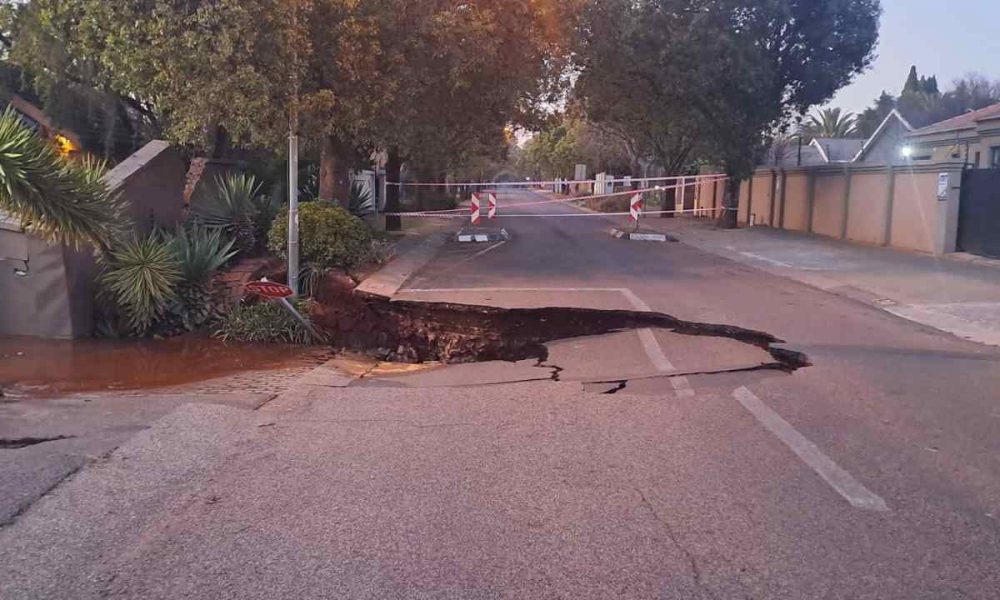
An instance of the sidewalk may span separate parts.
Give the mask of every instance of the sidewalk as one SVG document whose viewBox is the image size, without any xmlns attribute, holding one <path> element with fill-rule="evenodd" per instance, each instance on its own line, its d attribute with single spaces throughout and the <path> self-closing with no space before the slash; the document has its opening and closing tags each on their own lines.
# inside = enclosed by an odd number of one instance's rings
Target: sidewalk
<svg viewBox="0 0 1000 600">
<path fill-rule="evenodd" d="M 981 259 L 971 261 L 963 255 L 942 258 L 884 248 L 851 244 L 816 236 L 761 227 L 726 230 L 716 228 L 713 221 L 687 218 L 671 219 L 647 218 L 644 227 L 672 234 L 682 242 L 702 250 L 775 274 L 793 279 L 811 286 L 867 303 L 904 318 L 981 343 L 1000 346 L 1000 262 Z"/>
</svg>

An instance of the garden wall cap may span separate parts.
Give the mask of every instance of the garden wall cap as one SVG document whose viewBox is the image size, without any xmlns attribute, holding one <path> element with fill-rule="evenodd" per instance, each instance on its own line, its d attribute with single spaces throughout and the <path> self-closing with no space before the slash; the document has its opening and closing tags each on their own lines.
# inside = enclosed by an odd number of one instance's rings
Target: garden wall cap
<svg viewBox="0 0 1000 600">
<path fill-rule="evenodd" d="M 153 140 L 138 150 L 105 174 L 103 179 L 108 188 L 113 191 L 118 189 L 130 178 L 139 172 L 148 164 L 171 148 L 171 144 L 163 140 Z"/>
</svg>

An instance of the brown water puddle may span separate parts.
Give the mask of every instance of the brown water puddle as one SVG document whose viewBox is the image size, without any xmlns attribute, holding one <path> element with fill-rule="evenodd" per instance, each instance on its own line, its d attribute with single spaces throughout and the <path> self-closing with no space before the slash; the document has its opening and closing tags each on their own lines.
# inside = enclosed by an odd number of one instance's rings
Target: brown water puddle
<svg viewBox="0 0 1000 600">
<path fill-rule="evenodd" d="M 0 336 L 0 387 L 9 395 L 47 396 L 96 391 L 149 389 L 182 385 L 249 371 L 265 371 L 317 365 L 331 355 L 327 348 L 275 345 L 233 344 L 205 337 L 188 336 L 163 340 L 54 340 Z"/>
</svg>

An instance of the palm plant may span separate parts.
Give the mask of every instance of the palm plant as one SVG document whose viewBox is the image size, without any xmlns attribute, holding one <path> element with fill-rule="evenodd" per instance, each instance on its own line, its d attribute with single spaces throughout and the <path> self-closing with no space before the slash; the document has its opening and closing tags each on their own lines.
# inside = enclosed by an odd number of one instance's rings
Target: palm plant
<svg viewBox="0 0 1000 600">
<path fill-rule="evenodd" d="M 123 229 L 122 202 L 118 195 L 109 191 L 101 179 L 104 172 L 104 164 L 91 161 L 77 162 L 69 161 L 59 156 L 55 148 L 22 123 L 16 112 L 9 108 L 0 115 L 0 210 L 10 213 L 20 221 L 25 231 L 51 241 L 68 243 L 78 247 L 89 243 L 107 251 Z"/>
<path fill-rule="evenodd" d="M 192 222 L 223 231 L 235 241 L 236 248 L 241 252 L 250 253 L 254 251 L 262 240 L 258 238 L 260 207 L 263 201 L 259 198 L 262 186 L 253 175 L 244 173 L 232 173 L 216 178 L 214 192 L 196 198 L 191 205 Z"/>
<path fill-rule="evenodd" d="M 169 242 L 155 232 L 147 236 L 122 241 L 104 255 L 105 270 L 100 279 L 102 291 L 120 310 L 129 331 L 140 336 L 148 333 L 152 327 L 165 313 L 170 303 L 176 296 L 175 287 L 182 277 L 181 265 Z"/>
<path fill-rule="evenodd" d="M 808 121 L 799 127 L 799 134 L 804 137 L 815 138 L 845 138 L 854 136 L 857 132 L 857 117 L 852 113 L 843 111 L 839 108 L 826 108 L 810 116 Z"/>
</svg>

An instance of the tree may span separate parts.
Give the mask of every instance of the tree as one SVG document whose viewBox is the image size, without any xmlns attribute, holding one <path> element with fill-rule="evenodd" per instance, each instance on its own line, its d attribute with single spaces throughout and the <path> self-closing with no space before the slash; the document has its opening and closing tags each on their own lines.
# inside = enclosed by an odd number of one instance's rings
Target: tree
<svg viewBox="0 0 1000 600">
<path fill-rule="evenodd" d="M 810 116 L 809 120 L 799 128 L 799 134 L 807 138 L 845 138 L 852 137 L 857 134 L 857 119 L 854 114 L 849 112 L 845 113 L 839 108 L 825 108 Z"/>
<path fill-rule="evenodd" d="M 692 1 L 679 10 L 678 21 L 685 26 L 677 29 L 686 43 L 697 49 L 698 60 L 689 68 L 698 75 L 684 80 L 697 83 L 688 87 L 691 102 L 704 114 L 708 127 L 703 130 L 706 146 L 705 157 L 723 166 L 729 178 L 726 194 L 724 225 L 734 226 L 740 181 L 752 173 L 757 157 L 763 153 L 770 132 L 778 130 L 795 114 L 802 114 L 811 106 L 822 104 L 871 64 L 878 31 L 878 21 L 881 10 L 879 0 L 768 0 L 764 2 L 745 0 Z"/>
<path fill-rule="evenodd" d="M 577 57 L 580 73 L 574 89 L 574 97 L 579 103 L 586 118 L 606 135 L 617 137 L 633 156 L 632 164 L 637 166 L 639 158 L 649 156 L 670 174 L 680 174 L 688 167 L 698 142 L 703 116 L 690 103 L 686 93 L 694 64 L 698 59 L 694 50 L 683 43 L 683 38 L 676 29 L 676 11 L 686 2 L 669 2 L 612 0 L 590 2 L 581 20 Z"/>
<path fill-rule="evenodd" d="M 896 107 L 897 101 L 895 97 L 884 90 L 879 97 L 875 101 L 872 107 L 867 108 L 858 116 L 856 125 L 858 134 L 863 137 L 868 138 L 872 136 L 885 119 Z"/>
<path fill-rule="evenodd" d="M 443 180 L 446 172 L 458 170 L 463 164 L 497 161 L 506 158 L 510 125 L 534 123 L 538 105 L 549 99 L 551 87 L 560 72 L 564 53 L 563 28 L 559 3 L 524 0 L 480 0 L 473 2 L 457 0 L 386 0 L 385 18 L 381 21 L 380 50 L 377 71 L 392 92 L 364 136 L 371 148 L 385 151 L 388 179 L 398 181 L 403 164 L 421 180 Z M 398 208 L 398 187 L 388 187 L 387 207 L 391 210 Z"/>
<path fill-rule="evenodd" d="M 991 82 L 981 75 L 971 74 L 954 81 L 952 89 L 941 94 L 936 76 L 925 77 L 919 76 L 915 67 L 912 66 L 899 98 L 885 92 L 876 100 L 873 106 L 863 112 L 858 120 L 859 132 L 865 136 L 870 136 L 892 110 L 897 109 L 914 127 L 921 127 L 972 111 L 1000 102 L 1000 82 Z"/>
<path fill-rule="evenodd" d="M 42 2 L 5 5 L 0 16 L 0 45 L 4 50 L 0 68 L 3 72 L 2 101 L 16 94 L 41 107 L 57 126 L 76 132 L 86 151 L 116 160 L 125 157 L 159 134 L 157 118 L 146 106 L 132 98 L 121 96 L 103 86 L 103 82 L 89 76 L 95 69 L 85 57 L 70 54 L 56 33 L 73 29 L 77 13 L 71 10 L 72 5 L 56 10 Z"/>
</svg>

